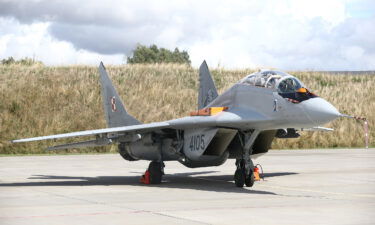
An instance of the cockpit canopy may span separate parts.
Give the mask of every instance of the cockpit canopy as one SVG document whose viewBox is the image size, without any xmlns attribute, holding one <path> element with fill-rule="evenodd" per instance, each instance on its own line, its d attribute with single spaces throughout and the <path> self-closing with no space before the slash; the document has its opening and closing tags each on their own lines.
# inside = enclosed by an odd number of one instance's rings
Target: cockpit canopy
<svg viewBox="0 0 375 225">
<path fill-rule="evenodd" d="M 280 90 L 281 93 L 291 92 L 295 91 L 304 86 L 298 79 L 286 73 L 278 71 L 266 70 L 262 70 L 264 71 L 257 72 L 249 75 L 240 81 L 240 83 L 263 87 Z"/>
<path fill-rule="evenodd" d="M 278 92 L 282 97 L 294 100 L 300 102 L 317 96 L 308 91 L 305 87 L 303 83 L 295 77 L 289 74 L 283 72 L 270 70 L 261 70 L 263 71 L 256 72 L 249 75 L 242 79 L 239 83 L 251 85 L 261 87 L 272 89 Z"/>
</svg>

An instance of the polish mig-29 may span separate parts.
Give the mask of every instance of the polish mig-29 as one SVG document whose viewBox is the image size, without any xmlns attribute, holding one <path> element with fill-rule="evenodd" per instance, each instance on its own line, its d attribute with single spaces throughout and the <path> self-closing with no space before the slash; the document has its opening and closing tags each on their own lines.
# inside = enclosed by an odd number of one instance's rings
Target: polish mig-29
<svg viewBox="0 0 375 225">
<path fill-rule="evenodd" d="M 104 111 L 108 128 L 29 138 L 16 140 L 11 142 L 24 142 L 85 136 L 94 136 L 92 140 L 54 146 L 47 149 L 54 150 L 93 146 L 103 146 L 113 144 L 117 144 L 121 156 L 127 161 L 146 160 L 151 161 L 146 172 L 150 182 L 154 184 L 161 183 L 164 172 L 164 162 L 175 160 L 190 168 L 217 166 L 221 165 L 228 159 L 236 159 L 236 169 L 234 175 L 235 184 L 239 187 L 254 185 L 254 165 L 252 159 L 268 152 L 274 138 L 295 138 L 299 137 L 298 131 L 303 129 L 318 130 L 330 130 L 319 126 L 342 116 L 337 109 L 324 99 L 309 91 L 305 85 L 295 77 L 286 73 L 272 70 L 263 70 L 251 74 L 245 77 L 219 96 L 213 81 L 205 60 L 199 68 L 199 79 L 198 110 L 185 117 L 166 121 L 143 124 L 127 112 L 104 67 L 102 62 L 99 69 Z"/>
</svg>

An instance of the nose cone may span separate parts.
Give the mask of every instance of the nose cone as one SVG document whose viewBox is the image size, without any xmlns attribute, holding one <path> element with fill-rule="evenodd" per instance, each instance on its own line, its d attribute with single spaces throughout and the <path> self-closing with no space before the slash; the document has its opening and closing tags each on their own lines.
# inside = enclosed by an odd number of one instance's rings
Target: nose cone
<svg viewBox="0 0 375 225">
<path fill-rule="evenodd" d="M 321 98 L 317 97 L 318 98 L 313 98 L 303 102 L 304 104 L 305 102 L 304 107 L 306 111 L 313 123 L 317 125 L 321 125 L 329 122 L 337 118 L 341 115 L 337 109 L 331 104 L 327 101 Z"/>
</svg>

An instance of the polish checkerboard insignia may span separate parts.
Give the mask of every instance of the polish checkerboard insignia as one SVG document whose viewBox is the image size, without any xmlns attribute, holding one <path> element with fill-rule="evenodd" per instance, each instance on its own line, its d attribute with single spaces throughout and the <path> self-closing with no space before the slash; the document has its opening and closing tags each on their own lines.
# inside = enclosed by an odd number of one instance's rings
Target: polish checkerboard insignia
<svg viewBox="0 0 375 225">
<path fill-rule="evenodd" d="M 111 106 L 112 112 L 113 112 L 117 111 L 116 104 L 116 100 L 114 95 L 113 98 L 112 96 L 110 100 L 111 102 Z"/>
</svg>

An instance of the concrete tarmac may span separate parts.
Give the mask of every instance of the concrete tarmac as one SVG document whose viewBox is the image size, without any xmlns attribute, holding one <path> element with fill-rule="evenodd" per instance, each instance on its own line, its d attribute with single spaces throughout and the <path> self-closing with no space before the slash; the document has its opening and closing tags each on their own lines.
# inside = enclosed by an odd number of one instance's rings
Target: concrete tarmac
<svg viewBox="0 0 375 225">
<path fill-rule="evenodd" d="M 118 155 L 107 154 L 103 155 L 77 155 L 0 157 L 0 225 L 17 224 L 46 224 L 50 225 L 85 224 L 95 225 L 100 224 L 232 224 L 255 224 L 259 225 L 274 224 L 282 225 L 307 224 L 338 224 L 342 225 L 353 224 L 375 224 L 375 149 L 358 149 L 354 150 L 307 150 L 273 151 L 254 161 L 263 165 L 266 180 L 258 182 L 251 188 L 236 188 L 232 180 L 235 168 L 233 159 L 218 167 L 188 169 L 176 162 L 166 162 L 165 175 L 161 185 L 145 185 L 139 183 L 139 179 L 149 163 L 145 161 L 127 162 Z"/>
</svg>

